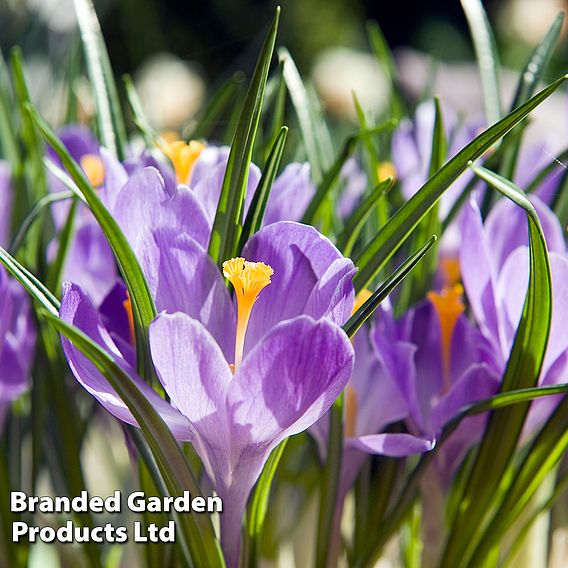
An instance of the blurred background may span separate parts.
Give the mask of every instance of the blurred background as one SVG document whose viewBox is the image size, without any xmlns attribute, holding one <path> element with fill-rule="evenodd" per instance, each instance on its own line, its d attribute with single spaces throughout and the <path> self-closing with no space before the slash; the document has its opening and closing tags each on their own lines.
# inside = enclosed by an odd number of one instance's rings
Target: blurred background
<svg viewBox="0 0 568 568">
<path fill-rule="evenodd" d="M 387 99 L 379 67 L 370 55 L 365 24 L 370 18 L 377 21 L 395 54 L 401 83 L 411 98 L 419 99 L 427 88 L 437 93 L 459 112 L 471 114 L 482 110 L 481 91 L 473 60 L 474 56 L 466 21 L 459 0 L 380 2 L 369 0 L 283 0 L 279 2 L 256 0 L 211 0 L 207 2 L 180 2 L 176 0 L 94 0 L 116 75 L 132 74 L 150 122 L 158 129 L 177 129 L 198 112 L 207 96 L 239 69 L 250 74 L 267 26 L 278 3 L 283 9 L 278 41 L 289 49 L 303 75 L 311 78 L 331 117 L 350 120 L 353 114 L 351 93 L 354 89 L 368 110 L 380 112 Z M 0 45 L 5 58 L 12 46 L 19 45 L 23 51 L 35 100 L 53 122 L 60 122 L 64 99 L 63 85 L 65 76 L 78 57 L 79 45 L 72 0 L 0 0 Z M 545 33 L 558 11 L 567 7 L 568 0 L 486 0 L 484 4 L 496 33 L 501 60 L 506 70 L 503 75 L 503 97 L 506 106 L 518 76 L 531 50 Z M 548 69 L 546 83 L 566 71 L 566 46 L 564 42 Z M 558 99 L 550 104 L 550 124 L 544 128 L 558 127 L 558 112 L 564 117 L 566 105 Z M 83 97 L 85 112 L 89 113 L 88 92 Z"/>
</svg>

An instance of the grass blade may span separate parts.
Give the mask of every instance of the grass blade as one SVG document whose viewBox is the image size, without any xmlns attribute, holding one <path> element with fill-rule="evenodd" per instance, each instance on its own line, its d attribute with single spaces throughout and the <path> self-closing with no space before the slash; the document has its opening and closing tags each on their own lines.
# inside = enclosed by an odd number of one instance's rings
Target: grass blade
<svg viewBox="0 0 568 568">
<path fill-rule="evenodd" d="M 265 88 L 275 43 L 280 13 L 280 8 L 277 8 L 273 22 L 264 43 L 249 87 L 232 142 L 218 206 L 213 226 L 209 248 L 209 254 L 218 265 L 235 255 L 242 230 L 242 213 L 254 143 L 259 124 L 260 116 Z"/>
<path fill-rule="evenodd" d="M 500 66 L 494 38 L 486 13 L 480 0 L 461 0 L 462 7 L 466 16 L 472 37 L 481 78 L 485 105 L 485 111 L 488 124 L 492 124 L 498 121 L 501 117 L 500 86 L 499 76 Z"/>
<path fill-rule="evenodd" d="M 73 0 L 85 53 L 89 78 L 93 89 L 96 108 L 96 115 L 99 133 L 102 144 L 115 156 L 119 159 L 124 159 L 124 145 L 126 137 L 117 91 L 97 16 L 91 0 Z"/>
</svg>

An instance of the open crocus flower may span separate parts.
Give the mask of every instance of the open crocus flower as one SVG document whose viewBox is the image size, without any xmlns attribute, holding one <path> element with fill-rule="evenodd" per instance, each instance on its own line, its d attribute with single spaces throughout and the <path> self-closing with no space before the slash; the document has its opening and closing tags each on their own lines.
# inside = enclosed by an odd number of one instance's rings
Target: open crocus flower
<svg viewBox="0 0 568 568">
<path fill-rule="evenodd" d="M 353 364 L 353 348 L 340 326 L 349 317 L 353 304 L 352 278 L 355 268 L 326 238 L 310 227 L 286 221 L 267 226 L 250 239 L 239 258 L 225 262 L 224 273 L 236 290 L 233 301 L 221 274 L 201 245 L 187 235 L 163 226 L 139 237 L 137 252 L 160 313 L 149 328 L 150 348 L 156 371 L 172 403 L 163 400 L 137 377 L 133 367 L 128 338 L 115 339 L 129 326 L 112 324 L 112 315 L 97 312 L 87 295 L 76 285 L 66 284 L 59 317 L 80 328 L 111 353 L 153 404 L 179 440 L 191 440 L 218 494 L 224 499 L 225 505 L 221 520 L 221 541 L 229 567 L 238 563 L 241 521 L 247 498 L 271 450 L 286 437 L 306 429 L 325 413 L 347 383 Z M 92 364 L 64 338 L 63 348 L 74 375 L 107 409 L 124 422 L 136 424 L 124 404 Z"/>
<path fill-rule="evenodd" d="M 463 221 L 463 244 L 460 257 L 464 286 L 474 316 L 484 335 L 491 343 L 496 354 L 499 368 L 503 371 L 508 359 L 521 315 L 528 284 L 529 266 L 528 233 L 526 214 L 524 210 L 503 198 L 497 203 L 483 224 L 479 210 L 474 202 L 470 202 L 464 212 Z M 542 385 L 556 384 L 568 381 L 568 335 L 565 331 L 565 324 L 568 317 L 568 260 L 562 227 L 550 209 L 535 196 L 531 196 L 531 200 L 539 216 L 549 250 L 553 293 L 551 331 L 539 382 Z M 547 397 L 533 403 L 525 431 L 531 431 L 534 426 L 549 414 L 557 401 L 557 397 Z"/>
</svg>

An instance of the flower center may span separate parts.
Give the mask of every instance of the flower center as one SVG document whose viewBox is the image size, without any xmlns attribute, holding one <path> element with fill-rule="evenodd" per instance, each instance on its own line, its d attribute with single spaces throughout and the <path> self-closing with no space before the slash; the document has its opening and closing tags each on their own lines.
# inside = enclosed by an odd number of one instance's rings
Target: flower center
<svg viewBox="0 0 568 568">
<path fill-rule="evenodd" d="M 253 306 L 263 288 L 271 283 L 271 277 L 274 272 L 270 266 L 261 262 L 251 262 L 239 257 L 223 262 L 223 275 L 230 281 L 234 288 L 237 300 L 237 308 L 238 314 L 236 336 L 234 372 L 238 369 L 243 357 L 245 335 Z"/>
<path fill-rule="evenodd" d="M 176 180 L 178 184 L 188 184 L 191 173 L 195 164 L 201 153 L 204 149 L 205 145 L 197 141 L 191 141 L 187 143 L 182 140 L 175 140 L 173 141 L 164 141 L 160 144 L 160 148 L 165 155 L 171 160 L 176 174 Z"/>
<path fill-rule="evenodd" d="M 357 395 L 354 388 L 349 383 L 345 389 L 345 396 L 344 400 L 345 410 L 345 425 L 344 432 L 346 437 L 351 438 L 355 437 L 356 433 L 357 417 L 358 404 L 357 399 Z"/>
<path fill-rule="evenodd" d="M 102 186 L 105 179 L 105 175 L 104 166 L 102 160 L 98 155 L 92 154 L 84 154 L 80 160 L 80 164 L 91 185 L 95 188 Z"/>
<path fill-rule="evenodd" d="M 451 353 L 451 345 L 452 337 L 455 327 L 460 316 L 465 310 L 462 298 L 463 294 L 463 288 L 459 283 L 453 286 L 444 288 L 440 294 L 432 291 L 426 295 L 432 304 L 437 314 L 439 320 L 441 332 L 441 343 L 444 387 L 443 393 L 448 392 L 451 386 L 450 375 Z"/>
<path fill-rule="evenodd" d="M 377 166 L 377 173 L 378 181 L 382 182 L 389 178 L 395 179 L 397 174 L 396 169 L 393 163 L 388 161 L 383 161 L 385 162 L 380 162 Z"/>
<path fill-rule="evenodd" d="M 127 290 L 127 296 L 126 300 L 124 300 L 122 304 L 126 312 L 128 320 L 129 330 L 129 338 L 131 346 L 135 347 L 135 336 L 134 319 L 133 315 L 131 299 L 129 294 Z"/>
</svg>

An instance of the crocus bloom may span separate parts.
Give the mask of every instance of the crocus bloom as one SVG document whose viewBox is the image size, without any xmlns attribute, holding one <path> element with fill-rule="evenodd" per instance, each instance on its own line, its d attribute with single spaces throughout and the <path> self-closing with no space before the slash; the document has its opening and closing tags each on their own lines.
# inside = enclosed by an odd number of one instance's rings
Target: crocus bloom
<svg viewBox="0 0 568 568">
<path fill-rule="evenodd" d="M 138 378 L 132 364 L 130 338 L 112 339 L 128 328 L 122 323 L 111 331 L 80 286 L 66 284 L 59 317 L 80 328 L 111 353 L 149 399 L 179 440 L 191 440 L 216 490 L 226 503 L 221 519 L 222 544 L 229 567 L 238 563 L 241 518 L 250 492 L 271 450 L 286 437 L 306 429 L 325 413 L 343 389 L 352 371 L 353 347 L 340 327 L 350 315 L 353 303 L 352 277 L 355 266 L 312 227 L 281 221 L 265 227 L 248 241 L 240 258 L 225 263 L 224 272 L 235 288 L 236 307 L 221 274 L 200 244 L 187 235 L 163 226 L 138 237 L 136 250 L 161 313 L 150 326 L 150 349 L 158 376 L 173 405 L 168 404 Z M 92 364 L 64 338 L 63 347 L 74 375 L 118 419 L 136 424 L 124 404 Z"/>
<path fill-rule="evenodd" d="M 483 224 L 479 210 L 473 201 L 464 210 L 463 223 L 463 243 L 460 257 L 464 286 L 474 316 L 484 335 L 491 343 L 501 370 L 505 369 L 521 315 L 528 284 L 529 262 L 527 219 L 524 210 L 503 198 L 496 204 Z M 568 261 L 562 227 L 550 209 L 535 196 L 530 198 L 540 218 L 550 255 L 553 298 L 551 332 L 539 383 L 543 385 L 561 383 L 568 381 L 568 336 L 565 332 L 565 323 L 568 317 Z M 533 425 L 547 415 L 557 402 L 552 396 L 534 403 L 529 419 Z"/>
<path fill-rule="evenodd" d="M 28 387 L 35 342 L 35 329 L 31 312 L 31 307 L 27 295 L 19 283 L 10 278 L 4 268 L 0 265 L 0 424 L 9 404 L 22 394 Z M 8 246 L 8 240 L 11 212 L 11 198 L 10 167 L 4 162 L 0 162 L 0 245 L 4 247 Z"/>
</svg>

